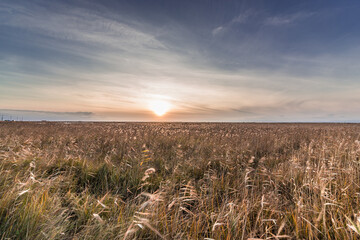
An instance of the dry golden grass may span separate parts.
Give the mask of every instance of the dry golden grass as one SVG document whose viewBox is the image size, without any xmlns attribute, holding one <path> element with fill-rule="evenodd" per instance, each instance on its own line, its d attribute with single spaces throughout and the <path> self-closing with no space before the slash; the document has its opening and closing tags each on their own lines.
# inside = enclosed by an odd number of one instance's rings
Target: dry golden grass
<svg viewBox="0 0 360 240">
<path fill-rule="evenodd" d="M 360 124 L 290 124 L 162 123 L 31 123 L 12 122 L 0 124 L 0 239 L 360 239 L 360 201 Z"/>
</svg>

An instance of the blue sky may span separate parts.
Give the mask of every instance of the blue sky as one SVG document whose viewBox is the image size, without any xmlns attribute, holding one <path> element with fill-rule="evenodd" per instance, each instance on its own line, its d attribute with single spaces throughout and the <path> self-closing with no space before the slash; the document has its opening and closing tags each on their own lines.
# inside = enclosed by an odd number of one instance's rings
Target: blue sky
<svg viewBox="0 0 360 240">
<path fill-rule="evenodd" d="M 1 0 L 0 8 L 0 114 L 32 120 L 42 120 L 167 121 L 360 121 L 360 30 L 358 26 L 360 7 L 359 1 L 211 1 L 156 1 L 31 1 Z M 167 103 L 169 111 L 160 118 L 151 111 L 151 104 L 160 102 Z"/>
</svg>

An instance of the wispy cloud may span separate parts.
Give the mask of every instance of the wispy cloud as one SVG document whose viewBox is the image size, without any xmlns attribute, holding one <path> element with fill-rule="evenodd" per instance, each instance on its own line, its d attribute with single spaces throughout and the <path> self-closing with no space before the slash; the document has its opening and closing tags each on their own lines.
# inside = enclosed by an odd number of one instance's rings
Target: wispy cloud
<svg viewBox="0 0 360 240">
<path fill-rule="evenodd" d="M 28 9 L 20 5 L 9 4 L 2 8 L 7 9 L 9 13 L 0 24 L 28 30 L 38 34 L 63 40 L 76 41 L 83 43 L 92 44 L 106 48 L 113 48 L 125 50 L 130 48 L 141 47 L 163 48 L 160 42 L 156 40 L 153 36 L 137 30 L 125 23 L 113 20 L 110 16 L 99 15 L 97 12 L 90 10 L 85 11 L 79 8 L 68 6 L 64 4 L 58 4 L 59 10 L 50 12 L 44 5 L 32 5 Z"/>
<path fill-rule="evenodd" d="M 248 10 L 245 11 L 239 14 L 230 20 L 230 21 L 223 24 L 212 29 L 212 35 L 215 36 L 222 33 L 227 31 L 233 27 L 235 25 L 244 24 L 251 19 L 251 18 L 256 17 L 257 13 L 253 10 L 248 9 Z"/>
<path fill-rule="evenodd" d="M 298 21 L 304 20 L 309 18 L 315 14 L 316 13 L 310 12 L 298 12 L 296 13 L 287 15 L 273 16 L 266 18 L 266 20 L 264 22 L 265 25 L 277 26 L 286 25 L 290 24 L 295 23 Z"/>
<path fill-rule="evenodd" d="M 224 26 L 219 26 L 217 27 L 212 30 L 212 34 L 215 35 L 217 35 L 222 32 L 225 28 Z"/>
</svg>

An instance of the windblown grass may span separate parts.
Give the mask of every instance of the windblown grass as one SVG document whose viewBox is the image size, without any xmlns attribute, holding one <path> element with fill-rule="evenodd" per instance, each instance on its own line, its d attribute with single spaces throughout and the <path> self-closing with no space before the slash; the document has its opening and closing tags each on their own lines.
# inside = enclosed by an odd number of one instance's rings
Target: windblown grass
<svg viewBox="0 0 360 240">
<path fill-rule="evenodd" d="M 26 123 L 12 122 L 0 124 L 0 239 L 360 239 L 360 214 L 360 125 L 352 124 L 272 124 L 120 123 Z"/>
</svg>

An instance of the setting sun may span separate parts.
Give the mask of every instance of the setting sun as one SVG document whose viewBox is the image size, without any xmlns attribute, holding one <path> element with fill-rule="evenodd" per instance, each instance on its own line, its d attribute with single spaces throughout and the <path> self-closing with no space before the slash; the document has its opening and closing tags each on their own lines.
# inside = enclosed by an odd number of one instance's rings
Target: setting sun
<svg viewBox="0 0 360 240">
<path fill-rule="evenodd" d="M 155 100 L 150 102 L 149 105 L 150 110 L 154 112 L 157 116 L 162 116 L 167 113 L 170 109 L 170 103 L 163 100 Z"/>
</svg>

